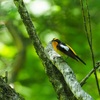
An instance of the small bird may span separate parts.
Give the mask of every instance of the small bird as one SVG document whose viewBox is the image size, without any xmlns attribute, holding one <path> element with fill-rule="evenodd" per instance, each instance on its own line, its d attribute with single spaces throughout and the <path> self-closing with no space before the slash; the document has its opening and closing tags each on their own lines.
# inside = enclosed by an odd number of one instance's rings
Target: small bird
<svg viewBox="0 0 100 100">
<path fill-rule="evenodd" d="M 86 65 L 86 64 L 83 60 L 79 58 L 73 49 L 68 45 L 60 41 L 59 39 L 53 38 L 54 39 L 50 42 L 52 42 L 52 46 L 55 51 L 59 54 L 62 55 L 66 55 L 76 60 L 77 61 L 81 61 L 82 63 Z"/>
</svg>

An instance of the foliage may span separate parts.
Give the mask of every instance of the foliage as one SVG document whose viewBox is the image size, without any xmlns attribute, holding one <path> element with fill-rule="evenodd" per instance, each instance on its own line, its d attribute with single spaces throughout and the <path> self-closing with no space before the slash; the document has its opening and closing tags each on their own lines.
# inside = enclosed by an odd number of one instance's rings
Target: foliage
<svg viewBox="0 0 100 100">
<path fill-rule="evenodd" d="M 4 0 L 6 1 L 1 1 L 1 5 L 0 9 L 1 13 L 0 24 L 0 74 L 2 75 L 7 70 L 9 74 L 9 81 L 13 83 L 15 88 L 17 92 L 21 93 L 25 98 L 27 100 L 57 100 L 56 94 L 55 93 L 45 73 L 45 70 L 33 47 L 28 39 L 28 36 L 18 13 L 12 1 L 8 0 L 10 1 Z M 80 4 L 81 3 L 77 0 L 71 1 L 73 0 L 62 0 L 64 1 L 58 0 L 29 0 L 29 2 L 26 2 L 26 5 L 37 31 L 38 35 L 42 42 L 44 46 L 54 37 L 58 37 L 59 38 L 66 43 L 68 43 L 86 63 L 87 65 L 85 66 L 80 63 L 73 60 L 69 58 L 67 60 L 68 64 L 73 67 L 72 68 L 76 74 L 77 80 L 81 81 L 84 77 L 92 68 L 91 54 L 89 48 L 84 30 L 82 14 Z M 93 36 L 93 47 L 95 55 L 95 60 L 98 61 L 100 53 L 98 48 L 99 38 L 99 15 L 100 17 L 99 8 L 99 0 L 95 0 L 97 1 L 89 1 L 89 8 L 91 16 L 91 21 Z M 100 99 L 99 98 L 96 87 L 94 75 L 92 75 L 87 82 L 83 88 L 96 100 Z M 99 81 L 100 79 L 100 73 L 98 72 Z M 44 7 L 44 8 L 43 12 L 41 9 Z M 36 2 L 38 5 L 35 6 Z M 41 8 L 41 4 L 42 2 L 42 6 Z"/>
</svg>

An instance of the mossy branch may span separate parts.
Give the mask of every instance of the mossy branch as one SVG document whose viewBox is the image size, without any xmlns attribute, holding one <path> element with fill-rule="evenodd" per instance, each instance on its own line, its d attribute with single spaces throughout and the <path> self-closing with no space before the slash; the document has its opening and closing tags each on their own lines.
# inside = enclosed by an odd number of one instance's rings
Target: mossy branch
<svg viewBox="0 0 100 100">
<path fill-rule="evenodd" d="M 5 78 L 6 77 L 1 77 L 0 75 L 0 100 L 26 100 L 20 96 L 17 92 L 14 92 L 16 91 L 12 88 L 6 83 L 7 77 Z"/>
<path fill-rule="evenodd" d="M 37 35 L 36 32 L 35 28 L 30 17 L 23 1 L 24 0 L 14 0 L 14 2 L 17 8 L 20 15 L 25 26 L 29 36 L 38 55 L 42 62 L 45 67 L 46 71 L 47 74 L 56 92 L 58 96 L 58 99 L 61 100 L 75 100 L 73 99 L 69 99 L 74 97 L 72 96 L 74 96 L 70 90 L 65 84 L 66 84 L 62 75 L 52 63 L 47 57 L 44 52 L 44 46 L 43 48 L 42 44 Z"/>
</svg>

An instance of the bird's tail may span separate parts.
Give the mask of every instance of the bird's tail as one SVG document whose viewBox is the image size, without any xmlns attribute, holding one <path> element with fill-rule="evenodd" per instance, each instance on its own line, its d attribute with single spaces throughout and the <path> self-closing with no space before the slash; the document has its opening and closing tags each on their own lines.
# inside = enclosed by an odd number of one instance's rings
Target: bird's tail
<svg viewBox="0 0 100 100">
<path fill-rule="evenodd" d="M 76 58 L 81 61 L 85 66 L 87 64 L 80 58 L 76 55 Z"/>
</svg>

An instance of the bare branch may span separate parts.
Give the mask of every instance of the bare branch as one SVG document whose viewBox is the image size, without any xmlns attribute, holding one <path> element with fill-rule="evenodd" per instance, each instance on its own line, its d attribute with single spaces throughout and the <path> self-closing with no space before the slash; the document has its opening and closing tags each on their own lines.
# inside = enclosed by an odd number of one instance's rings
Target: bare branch
<svg viewBox="0 0 100 100">
<path fill-rule="evenodd" d="M 67 86 L 68 84 L 68 86 L 74 95 L 78 100 L 93 100 L 93 98 L 82 89 L 80 85 L 77 81 L 75 76 L 74 73 L 70 67 L 71 66 L 68 66 L 66 62 L 61 58 L 59 54 L 58 54 L 53 50 L 51 42 L 50 42 L 47 47 L 46 46 L 45 53 L 46 53 L 48 57 L 57 68 L 62 74 L 65 80 L 66 84 Z"/>
<path fill-rule="evenodd" d="M 91 76 L 92 73 L 93 75 L 94 71 L 95 71 L 100 67 L 100 63 L 99 61 L 95 67 L 95 69 L 93 68 L 85 77 L 80 83 L 81 87 L 82 86 L 86 83 L 87 79 Z"/>
<path fill-rule="evenodd" d="M 83 0 L 80 0 L 81 6 L 83 17 L 84 24 L 86 36 L 87 36 L 88 43 L 90 48 L 92 59 L 94 71 L 94 73 L 96 81 L 97 87 L 99 94 L 100 96 L 100 88 L 97 75 L 95 68 L 95 62 L 93 49 L 92 44 L 92 37 L 91 24 L 90 15 L 88 7 L 87 0 L 86 1 L 86 6 L 88 19 L 86 19 L 86 17 L 84 9 Z M 88 30 L 88 25 L 89 27 L 89 33 Z"/>
</svg>

